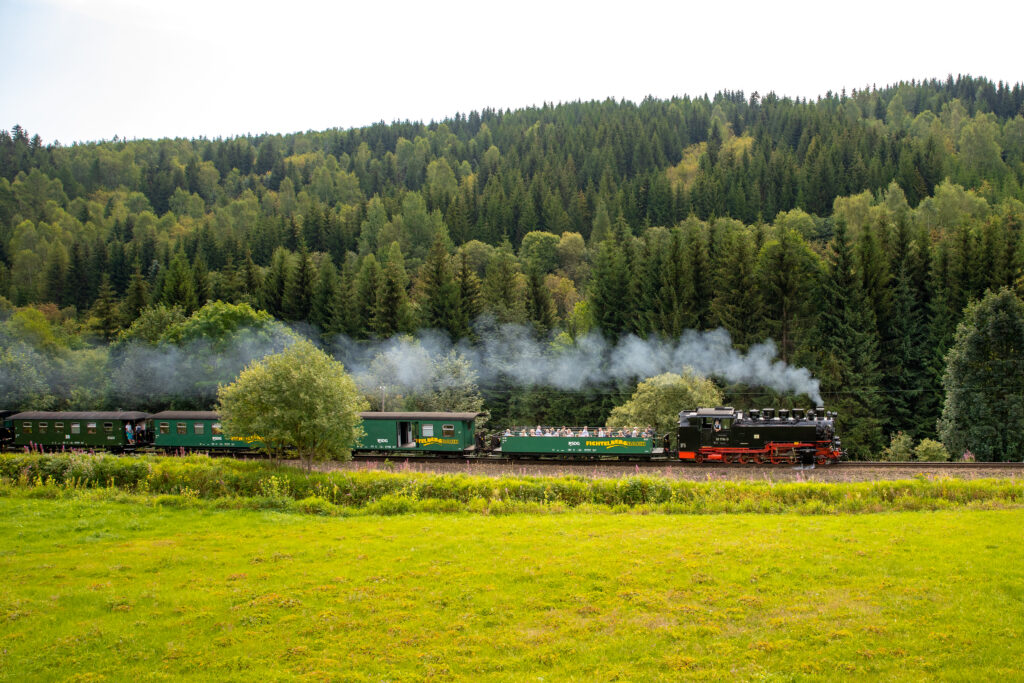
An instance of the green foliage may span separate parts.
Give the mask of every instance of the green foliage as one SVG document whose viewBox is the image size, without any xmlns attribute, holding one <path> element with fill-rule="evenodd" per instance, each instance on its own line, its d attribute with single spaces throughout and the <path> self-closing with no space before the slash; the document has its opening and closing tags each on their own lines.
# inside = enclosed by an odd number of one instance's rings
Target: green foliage
<svg viewBox="0 0 1024 683">
<path fill-rule="evenodd" d="M 946 393 L 939 428 L 940 440 L 951 453 L 958 454 L 970 449 L 980 461 L 1017 460 L 1024 449 L 1024 363 L 1024 304 L 1010 289 L 1004 288 L 996 292 L 988 292 L 983 299 L 968 306 L 963 320 L 958 327 L 954 343 L 947 356 L 943 383 Z"/>
<path fill-rule="evenodd" d="M 233 383 L 220 389 L 218 393 L 218 408 L 225 430 L 232 434 L 258 434 L 272 452 L 280 453 L 281 449 L 292 448 L 310 467 L 313 459 L 346 459 L 350 457 L 351 447 L 361 433 L 359 412 L 367 407 L 359 395 L 354 382 L 341 365 L 307 341 L 301 339 L 280 353 L 267 356 L 246 368 Z"/>
<path fill-rule="evenodd" d="M 880 460 L 884 461 L 905 462 L 909 461 L 913 458 L 915 451 L 913 445 L 913 440 L 911 436 L 903 432 L 896 432 L 891 435 L 890 445 L 881 453 Z"/>
<path fill-rule="evenodd" d="M 941 442 L 926 438 L 922 440 L 914 450 L 916 460 L 924 462 L 945 462 L 949 460 L 949 453 Z"/>
<path fill-rule="evenodd" d="M 720 405 L 722 400 L 721 391 L 709 380 L 697 375 L 690 370 L 684 370 L 683 374 L 667 373 L 641 381 L 628 401 L 612 410 L 607 421 L 609 427 L 640 427 L 653 426 L 658 433 L 672 433 L 679 425 L 679 411 L 700 407 Z"/>
</svg>

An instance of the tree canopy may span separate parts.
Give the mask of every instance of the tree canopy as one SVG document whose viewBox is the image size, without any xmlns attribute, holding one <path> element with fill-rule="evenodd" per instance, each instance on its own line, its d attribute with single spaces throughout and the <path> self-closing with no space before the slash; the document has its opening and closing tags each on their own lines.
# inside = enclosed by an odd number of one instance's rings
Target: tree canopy
<svg viewBox="0 0 1024 683">
<path fill-rule="evenodd" d="M 989 292 L 983 299 L 968 306 L 963 320 L 958 327 L 954 343 L 948 354 L 943 383 L 947 392 L 938 429 L 943 443 L 956 457 L 969 449 L 979 461 L 997 461 L 1017 459 L 1024 450 L 1024 303 L 1009 289 L 1004 288 L 996 292 Z"/>
<path fill-rule="evenodd" d="M 310 469 L 313 460 L 350 459 L 352 445 L 362 433 L 360 413 L 368 407 L 342 365 L 306 340 L 299 340 L 283 351 L 254 362 L 245 369 L 234 382 L 221 388 L 218 393 L 218 408 L 225 430 L 230 433 L 258 436 L 271 452 L 280 453 L 285 449 L 293 449 Z"/>
<path fill-rule="evenodd" d="M 721 391 L 709 380 L 699 376 L 685 368 L 682 374 L 666 373 L 641 381 L 629 400 L 612 410 L 607 421 L 609 427 L 640 427 L 653 426 L 658 433 L 674 432 L 678 425 L 679 411 L 695 408 L 720 405 L 722 401 Z"/>
</svg>

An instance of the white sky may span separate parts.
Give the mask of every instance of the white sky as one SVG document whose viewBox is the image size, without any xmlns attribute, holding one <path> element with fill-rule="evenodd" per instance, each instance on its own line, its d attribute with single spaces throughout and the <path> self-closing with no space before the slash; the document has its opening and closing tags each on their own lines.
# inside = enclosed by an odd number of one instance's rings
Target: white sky
<svg viewBox="0 0 1024 683">
<path fill-rule="evenodd" d="M 754 2 L 548 1 L 359 2 L 171 0 L 0 0 L 0 129 L 19 124 L 46 141 L 72 142 L 120 137 L 209 137 L 360 126 L 383 120 L 439 120 L 459 112 L 583 99 L 695 96 L 727 89 L 813 98 L 830 91 L 963 73 L 1011 82 L 1024 81 L 1024 55 L 1019 48 L 1024 6 L 1019 0 L 960 2 Z"/>
</svg>

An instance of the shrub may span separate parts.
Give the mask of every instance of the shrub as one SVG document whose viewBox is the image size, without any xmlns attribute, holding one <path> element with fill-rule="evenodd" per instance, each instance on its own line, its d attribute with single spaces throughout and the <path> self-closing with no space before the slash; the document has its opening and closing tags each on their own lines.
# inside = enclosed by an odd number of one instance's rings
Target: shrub
<svg viewBox="0 0 1024 683">
<path fill-rule="evenodd" d="M 913 440 L 909 435 L 901 431 L 892 434 L 890 444 L 886 449 L 882 451 L 880 458 L 883 461 L 888 461 L 901 462 L 910 461 L 914 453 Z"/>
<path fill-rule="evenodd" d="M 948 452 L 941 442 L 926 438 L 921 441 L 914 451 L 917 460 L 928 462 L 945 462 L 949 460 L 949 456 Z"/>
</svg>

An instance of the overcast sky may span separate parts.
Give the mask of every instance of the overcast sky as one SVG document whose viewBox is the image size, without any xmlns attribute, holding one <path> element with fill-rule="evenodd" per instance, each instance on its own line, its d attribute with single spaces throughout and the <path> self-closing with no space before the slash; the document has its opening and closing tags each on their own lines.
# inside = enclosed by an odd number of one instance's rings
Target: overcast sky
<svg viewBox="0 0 1024 683">
<path fill-rule="evenodd" d="M 459 112 L 584 99 L 696 96 L 724 89 L 814 98 L 826 92 L 962 73 L 1012 82 L 1024 81 L 1024 55 L 1018 45 L 1024 5 L 1018 1 L 930 2 L 769 2 L 593 1 L 323 2 L 300 0 L 221 2 L 214 0 L 0 0 L 0 129 L 19 124 L 48 142 L 143 137 L 209 137 L 361 126 L 384 120 L 439 120 Z"/>
</svg>

